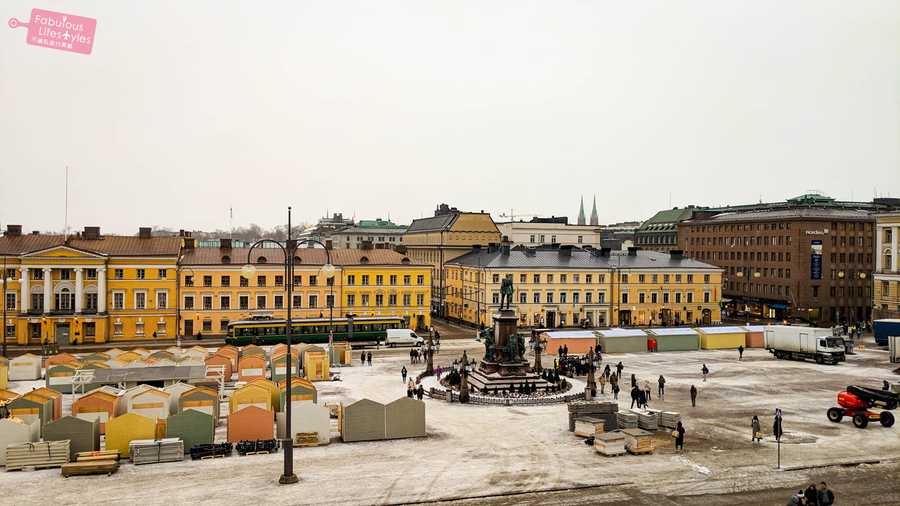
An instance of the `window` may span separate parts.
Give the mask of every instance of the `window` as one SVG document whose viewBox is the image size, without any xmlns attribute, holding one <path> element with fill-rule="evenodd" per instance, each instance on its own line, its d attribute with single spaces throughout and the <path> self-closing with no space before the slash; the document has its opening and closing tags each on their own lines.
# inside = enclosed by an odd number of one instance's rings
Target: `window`
<svg viewBox="0 0 900 506">
<path fill-rule="evenodd" d="M 576 292 L 575 291 L 572 295 L 572 303 L 575 304 L 579 304 L 580 300 L 580 293 Z"/>
<path fill-rule="evenodd" d="M 816 298 L 817 296 L 818 298 L 819 287 L 820 286 L 812 286 L 812 297 Z"/>
<path fill-rule="evenodd" d="M 577 236 L 577 243 L 580 244 L 583 242 L 583 236 Z"/>
<path fill-rule="evenodd" d="M 212 310 L 213 302 L 212 304 L 213 297 L 211 296 L 203 296 L 202 299 L 202 304 L 203 310 Z"/>
<path fill-rule="evenodd" d="M 625 273 L 621 274 L 620 280 L 622 284 L 628 284 L 628 274 L 623 274 Z"/>
<path fill-rule="evenodd" d="M 495 291 L 496 292 L 492 292 L 492 302 L 493 304 L 497 304 L 500 302 L 500 298 L 499 293 Z"/>
<path fill-rule="evenodd" d="M 98 293 L 86 293 L 86 302 L 85 311 L 97 311 L 98 307 Z"/>
<path fill-rule="evenodd" d="M 211 332 L 212 330 L 212 321 L 208 319 L 204 319 L 202 323 L 202 331 L 207 332 Z"/>
<path fill-rule="evenodd" d="M 535 236 L 536 235 L 532 234 L 530 236 L 530 241 L 528 242 L 533 243 L 535 242 Z"/>
<path fill-rule="evenodd" d="M 167 295 L 168 295 L 166 291 L 157 291 L 156 296 L 156 307 L 159 309 L 163 309 L 167 308 Z"/>
<path fill-rule="evenodd" d="M 383 275 L 376 275 L 376 285 L 380 286 L 383 285 Z"/>
<path fill-rule="evenodd" d="M 519 303 L 523 304 L 527 303 L 527 293 L 525 292 L 520 292 L 519 295 Z"/>
<path fill-rule="evenodd" d="M 140 319 L 138 319 L 135 324 L 135 334 L 139 336 L 143 336 L 145 334 L 144 329 L 145 329 L 144 322 Z"/>
<path fill-rule="evenodd" d="M 686 293 L 686 302 L 689 303 L 693 303 L 693 292 L 690 292 L 690 291 Z"/>
<path fill-rule="evenodd" d="M 540 283 L 540 274 L 534 274 L 533 277 L 533 283 L 537 284 Z"/>
<path fill-rule="evenodd" d="M 416 296 L 416 300 L 417 306 L 423 306 L 425 305 L 424 298 L 424 294 L 417 294 Z"/>
<path fill-rule="evenodd" d="M 124 309 L 124 305 L 125 293 L 122 291 L 118 291 L 113 293 L 113 309 L 121 310 Z"/>
<path fill-rule="evenodd" d="M 567 302 L 567 293 L 563 292 L 562 291 L 559 295 L 559 303 L 562 304 L 566 304 Z"/>
<path fill-rule="evenodd" d="M 403 306 L 410 306 L 411 304 L 411 295 L 409 294 L 403 294 L 402 298 Z"/>
<path fill-rule="evenodd" d="M 60 279 L 63 280 L 67 280 L 71 279 L 71 270 L 69 269 L 60 269 Z"/>
<path fill-rule="evenodd" d="M 682 279 L 682 275 L 680 274 L 676 274 L 675 277 L 675 282 L 677 283 L 681 283 Z"/>
<path fill-rule="evenodd" d="M 114 278 L 119 280 L 124 279 L 124 270 L 122 269 L 115 269 L 114 272 Z"/>
<path fill-rule="evenodd" d="M 261 276 L 257 276 L 257 286 L 260 287 L 265 287 L 266 285 L 266 276 L 262 275 Z"/>
<path fill-rule="evenodd" d="M 495 284 L 500 282 L 500 275 L 498 274 L 493 274 L 492 277 L 492 282 L 495 283 Z"/>
<path fill-rule="evenodd" d="M 625 291 L 621 293 L 621 303 L 624 304 L 628 304 L 628 293 L 629 292 Z"/>
<path fill-rule="evenodd" d="M 300 308 L 302 304 L 302 295 L 292 295 L 293 303 L 293 308 Z"/>
<path fill-rule="evenodd" d="M 242 310 L 248 310 L 249 308 L 249 296 L 245 295 L 240 295 L 239 298 L 239 308 Z"/>
<path fill-rule="evenodd" d="M 547 277 L 547 283 L 553 283 L 553 274 L 548 274 Z"/>
<path fill-rule="evenodd" d="M 424 275 L 418 275 L 417 278 L 417 285 L 424 285 Z"/>
<path fill-rule="evenodd" d="M 293 276 L 293 285 L 295 286 L 299 286 L 301 285 L 302 277 L 298 275 L 294 275 L 296 276 Z"/>
<path fill-rule="evenodd" d="M 276 287 L 283 287 L 284 285 L 284 276 L 280 275 L 276 275 L 275 278 L 274 282 Z"/>
<path fill-rule="evenodd" d="M 552 296 L 555 295 L 551 292 L 549 292 L 546 294 L 546 298 L 547 304 L 552 304 L 553 302 L 554 297 Z"/>
<path fill-rule="evenodd" d="M 397 275 L 390 275 L 389 278 L 389 282 L 391 286 L 395 286 L 397 283 Z"/>
<path fill-rule="evenodd" d="M 361 304 L 364 308 L 369 306 L 369 295 L 367 294 L 362 294 L 361 297 Z"/>
<path fill-rule="evenodd" d="M 204 276 L 203 277 L 203 286 L 206 287 L 212 287 L 212 276 L 210 275 L 206 275 Z"/>
<path fill-rule="evenodd" d="M 640 292 L 638 296 L 638 302 L 642 304 L 645 303 L 645 294 L 644 292 Z"/>
<path fill-rule="evenodd" d="M 663 292 L 663 301 L 662 299 L 663 304 L 669 304 L 670 300 L 670 296 L 669 292 Z"/>
<path fill-rule="evenodd" d="M 537 304 L 540 303 L 540 292 L 534 292 L 533 297 L 533 302 Z"/>
<path fill-rule="evenodd" d="M 274 295 L 274 308 L 277 309 L 283 309 L 284 303 L 284 296 L 282 295 Z"/>
<path fill-rule="evenodd" d="M 191 295 L 186 295 L 184 298 L 184 308 L 187 309 L 193 309 L 194 307 L 194 297 Z M 115 298 L 115 293 L 114 295 L 114 300 Z M 115 305 L 115 300 L 114 302 L 114 307 Z"/>
<path fill-rule="evenodd" d="M 645 283 L 645 275 L 643 274 L 639 274 L 638 277 L 638 283 Z"/>
<path fill-rule="evenodd" d="M 256 298 L 256 308 L 258 309 L 262 309 L 266 308 L 266 296 L 264 295 L 257 295 Z"/>
<path fill-rule="evenodd" d="M 136 272 L 137 279 L 145 279 L 145 269 L 137 269 Z"/>
<path fill-rule="evenodd" d="M 220 309 L 227 310 L 231 309 L 230 308 L 230 296 L 226 295 L 222 295 L 221 297 L 220 295 Z"/>
<path fill-rule="evenodd" d="M 681 292 L 676 292 L 675 295 L 675 302 L 676 304 L 680 304 L 681 302 L 682 296 L 681 298 L 682 294 Z"/>
<path fill-rule="evenodd" d="M 318 295 L 309 295 L 309 308 L 317 308 L 318 306 Z"/>
<path fill-rule="evenodd" d="M 114 335 L 121 336 L 123 333 L 123 325 L 121 321 L 117 319 L 113 324 L 113 331 Z"/>
<path fill-rule="evenodd" d="M 687 283 L 693 283 L 693 274 L 687 274 Z"/>
<path fill-rule="evenodd" d="M 137 291 L 135 294 L 135 309 L 146 309 L 146 292 L 141 291 Z"/>
<path fill-rule="evenodd" d="M 39 269 L 31 269 L 32 277 L 33 280 L 42 280 L 44 276 L 43 271 Z"/>
<path fill-rule="evenodd" d="M 220 320 L 220 332 L 227 332 L 229 321 L 228 319 L 224 319 Z"/>
<path fill-rule="evenodd" d="M 388 305 L 391 306 L 396 306 L 397 304 L 397 298 L 396 294 L 389 294 L 388 299 Z"/>
<path fill-rule="evenodd" d="M 230 276 L 226 275 L 222 275 L 220 279 L 220 285 L 223 287 L 230 287 Z"/>
<path fill-rule="evenodd" d="M 166 279 L 167 277 L 167 270 L 165 269 L 158 269 L 158 278 L 161 279 Z"/>
<path fill-rule="evenodd" d="M 7 310 L 16 310 L 16 292 L 11 293 L 6 293 L 5 302 Z"/>
<path fill-rule="evenodd" d="M 97 269 L 91 268 L 85 270 L 87 279 L 96 279 L 97 277 Z"/>
<path fill-rule="evenodd" d="M 410 285 L 411 283 L 411 276 L 409 275 L 404 275 L 403 278 L 403 284 L 406 285 Z"/>
<path fill-rule="evenodd" d="M 383 306 L 383 295 L 381 294 L 376 294 L 375 297 L 375 303 L 376 307 L 380 307 Z"/>
<path fill-rule="evenodd" d="M 309 278 L 309 285 L 312 286 L 316 286 L 317 284 L 317 276 L 315 275 L 310 275 Z"/>
<path fill-rule="evenodd" d="M 184 284 L 189 287 L 194 286 L 193 278 L 194 277 L 190 275 L 186 275 Z"/>
<path fill-rule="evenodd" d="M 606 292 L 602 291 L 598 293 L 598 303 L 601 304 L 605 304 Z"/>
<path fill-rule="evenodd" d="M 703 302 L 706 303 L 710 303 L 711 296 L 710 292 L 704 292 Z"/>
<path fill-rule="evenodd" d="M 584 277 L 586 278 L 586 283 L 591 284 L 593 281 L 593 276 L 592 274 L 588 274 Z"/>
<path fill-rule="evenodd" d="M 93 322 L 84 322 L 83 327 L 85 337 L 96 337 L 96 324 Z"/>
</svg>

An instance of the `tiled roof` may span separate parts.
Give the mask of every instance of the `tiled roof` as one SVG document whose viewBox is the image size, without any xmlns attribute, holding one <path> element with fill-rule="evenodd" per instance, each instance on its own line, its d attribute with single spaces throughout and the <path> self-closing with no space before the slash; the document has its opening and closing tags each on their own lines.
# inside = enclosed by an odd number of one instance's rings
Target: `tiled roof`
<svg viewBox="0 0 900 506">
<path fill-rule="evenodd" d="M 631 256 L 624 252 L 612 251 L 608 257 L 596 255 L 584 250 L 573 249 L 570 256 L 563 255 L 557 249 L 528 251 L 512 249 L 507 256 L 500 251 L 489 251 L 471 252 L 445 263 L 450 266 L 455 264 L 473 267 L 498 268 L 526 268 L 597 269 L 621 268 L 626 269 L 702 269 L 719 270 L 718 267 L 688 258 L 674 259 L 668 254 L 644 250 L 637 251 L 636 255 Z"/>
<path fill-rule="evenodd" d="M 398 265 L 403 264 L 404 259 L 409 260 L 406 256 L 389 249 L 377 249 L 367 250 L 341 248 L 331 250 L 331 260 L 334 265 L 361 265 L 365 263 L 372 265 Z M 210 248 L 185 249 L 182 265 L 220 265 L 226 263 L 241 265 L 247 262 L 249 248 L 234 248 L 230 249 Z M 319 248 L 308 248 L 300 247 L 295 256 L 300 258 L 299 262 L 295 262 L 295 266 L 310 265 L 324 265 L 327 260 L 326 250 Z M 282 264 L 284 260 L 283 253 L 280 248 L 254 248 L 251 260 L 257 264 L 260 257 L 265 257 L 265 264 Z M 229 256 L 229 262 L 223 262 L 223 256 Z"/>
<path fill-rule="evenodd" d="M 436 231 L 449 229 L 450 226 L 458 215 L 458 213 L 450 213 L 426 218 L 414 219 L 408 228 L 405 233 Z"/>
<path fill-rule="evenodd" d="M 0 238 L 0 255 L 21 255 L 60 246 L 66 246 L 85 251 L 103 255 L 116 256 L 177 256 L 180 248 L 181 238 L 177 237 L 162 237 L 140 238 L 136 236 L 123 236 L 105 235 L 96 240 L 92 240 L 70 237 L 67 242 L 64 235 L 31 235 L 11 236 L 6 235 Z"/>
<path fill-rule="evenodd" d="M 686 207 L 688 208 L 663 210 L 658 212 L 652 217 L 647 220 L 639 227 L 639 231 L 645 230 L 652 225 L 677 223 L 692 217 L 697 208 Z"/>
</svg>

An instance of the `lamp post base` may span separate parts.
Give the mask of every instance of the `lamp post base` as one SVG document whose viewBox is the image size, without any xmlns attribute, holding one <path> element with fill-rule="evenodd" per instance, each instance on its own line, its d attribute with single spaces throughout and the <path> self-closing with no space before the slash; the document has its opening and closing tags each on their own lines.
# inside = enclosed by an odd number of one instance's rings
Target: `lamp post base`
<svg viewBox="0 0 900 506">
<path fill-rule="evenodd" d="M 291 475 L 284 475 L 280 476 L 279 480 L 279 484 L 285 485 L 286 484 L 295 484 L 299 482 L 299 481 L 298 477 L 294 474 L 289 474 Z"/>
</svg>

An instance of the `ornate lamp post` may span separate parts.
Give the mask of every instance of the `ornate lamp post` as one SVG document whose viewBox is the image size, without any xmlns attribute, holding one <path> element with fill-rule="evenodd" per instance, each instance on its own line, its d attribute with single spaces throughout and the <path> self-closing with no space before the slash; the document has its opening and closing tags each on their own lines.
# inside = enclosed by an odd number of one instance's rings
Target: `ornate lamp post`
<svg viewBox="0 0 900 506">
<path fill-rule="evenodd" d="M 435 349 L 432 332 L 430 330 L 428 340 L 424 348 L 424 351 L 426 355 L 426 368 L 424 374 L 425 376 L 429 376 L 434 375 L 433 361 L 433 357 Z"/>
<path fill-rule="evenodd" d="M 467 354 L 464 350 L 460 371 L 461 377 L 459 399 L 460 403 L 469 403 L 470 398 L 468 382 L 469 364 Z"/>
<path fill-rule="evenodd" d="M 249 280 L 257 272 L 251 260 L 252 250 L 265 243 L 273 244 L 282 250 L 284 257 L 285 287 L 287 303 L 286 338 L 288 349 L 286 356 L 285 419 L 285 433 L 286 437 L 283 441 L 284 453 L 284 465 L 283 472 L 279 479 L 279 484 L 290 484 L 297 483 L 298 479 L 293 470 L 293 450 L 291 405 L 292 375 L 291 357 L 292 337 L 292 321 L 293 260 L 299 245 L 305 243 L 315 243 L 321 245 L 326 251 L 327 263 L 322 269 L 328 279 L 334 274 L 334 267 L 331 263 L 330 251 L 319 241 L 312 239 L 306 239 L 299 242 L 291 238 L 291 207 L 288 206 L 287 240 L 283 244 L 279 241 L 272 239 L 261 239 L 253 244 L 247 252 L 247 261 L 241 270 L 242 275 Z M 329 333 L 331 334 L 334 320 L 330 318 Z"/>
</svg>

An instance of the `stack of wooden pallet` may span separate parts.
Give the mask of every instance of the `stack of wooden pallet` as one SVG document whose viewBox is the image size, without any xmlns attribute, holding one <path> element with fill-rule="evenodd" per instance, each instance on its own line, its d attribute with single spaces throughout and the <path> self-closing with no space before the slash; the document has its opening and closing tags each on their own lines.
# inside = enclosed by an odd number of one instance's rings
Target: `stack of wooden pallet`
<svg viewBox="0 0 900 506">
<path fill-rule="evenodd" d="M 190 450 L 191 460 L 202 460 L 214 458 L 223 458 L 231 455 L 232 451 L 232 444 L 227 442 L 220 444 L 205 444 L 193 446 Z"/>
<path fill-rule="evenodd" d="M 631 454 L 651 454 L 654 450 L 654 445 L 651 433 L 645 431 L 640 429 L 626 429 L 622 431 L 625 437 L 625 447 Z"/>
<path fill-rule="evenodd" d="M 157 440 L 135 440 L 130 442 L 129 447 L 132 462 L 136 465 L 180 461 L 184 459 L 184 452 L 183 441 L 177 438 L 165 438 Z"/>
<path fill-rule="evenodd" d="M 310 447 L 319 445 L 318 433 L 314 432 L 298 432 L 295 436 L 294 447 Z"/>
<path fill-rule="evenodd" d="M 64 464 L 61 468 L 62 476 L 66 477 L 80 475 L 111 474 L 117 471 L 119 464 L 119 454 L 118 450 L 105 450 L 101 451 L 81 452 L 76 454 L 76 462 Z"/>
<path fill-rule="evenodd" d="M 626 411 L 619 411 L 616 415 L 617 423 L 617 427 L 621 429 L 633 429 L 638 427 L 639 418 L 637 414 Z"/>
<path fill-rule="evenodd" d="M 576 418 L 575 423 L 575 436 L 588 437 L 595 436 L 596 434 L 604 432 L 604 420 L 600 418 L 585 416 Z"/>
<path fill-rule="evenodd" d="M 605 430 L 613 430 L 617 427 L 616 412 L 619 409 L 617 403 L 612 401 L 574 401 L 567 404 L 569 415 L 569 432 L 575 432 L 576 418 L 587 416 L 601 419 L 604 423 Z"/>
<path fill-rule="evenodd" d="M 59 467 L 69 461 L 70 440 L 13 444 L 7 445 L 6 471 Z"/>
<path fill-rule="evenodd" d="M 647 411 L 634 411 L 632 412 L 638 415 L 638 428 L 649 431 L 654 431 L 658 430 L 658 414 Z"/>
<path fill-rule="evenodd" d="M 625 437 L 622 432 L 618 431 L 607 432 L 596 434 L 594 438 L 594 447 L 597 452 L 605 456 L 614 456 L 623 455 L 626 453 L 625 444 Z"/>
<path fill-rule="evenodd" d="M 668 412 L 664 411 L 660 413 L 660 417 L 659 426 L 669 429 L 676 429 L 677 424 L 680 420 L 680 414 L 676 412 Z"/>
<path fill-rule="evenodd" d="M 243 440 L 237 443 L 236 448 L 237 452 L 242 456 L 248 455 L 267 454 L 277 452 L 278 446 L 277 440 L 272 439 L 270 440 Z"/>
</svg>

